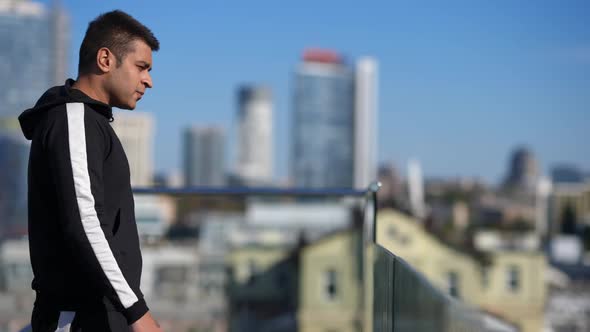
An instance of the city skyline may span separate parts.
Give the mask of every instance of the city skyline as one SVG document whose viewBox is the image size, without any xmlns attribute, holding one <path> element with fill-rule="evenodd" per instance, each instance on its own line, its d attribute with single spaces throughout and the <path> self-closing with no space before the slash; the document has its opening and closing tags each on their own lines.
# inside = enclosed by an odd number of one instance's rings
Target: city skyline
<svg viewBox="0 0 590 332">
<path fill-rule="evenodd" d="M 230 129 L 235 123 L 234 90 L 244 82 L 267 85 L 272 89 L 275 108 L 275 157 L 276 173 L 280 179 L 287 177 L 292 112 L 291 101 L 292 74 L 297 64 L 297 58 L 306 47 L 326 47 L 354 57 L 369 55 L 379 61 L 379 161 L 394 161 L 404 174 L 406 161 L 413 158 L 422 161 L 424 176 L 478 176 L 496 185 L 505 176 L 505 166 L 514 146 L 527 145 L 539 160 L 541 174 L 548 174 L 550 166 L 567 162 L 589 170 L 590 156 L 582 153 L 587 132 L 590 77 L 590 32 L 584 19 L 590 12 L 590 5 L 581 1 L 568 2 L 568 6 L 547 2 L 520 4 L 505 2 L 493 5 L 462 2 L 445 5 L 439 3 L 394 5 L 381 2 L 373 2 L 360 7 L 302 2 L 296 6 L 286 7 L 268 2 L 226 5 L 181 3 L 177 6 L 151 6 L 132 1 L 122 4 L 112 1 L 84 4 L 66 0 L 62 3 L 72 18 L 70 77 L 74 75 L 78 48 L 88 22 L 102 12 L 117 8 L 127 11 L 146 23 L 162 41 L 162 50 L 154 55 L 154 90 L 148 92 L 137 110 L 153 112 L 156 120 L 156 169 L 168 171 L 181 169 L 181 142 L 178 134 L 185 123 L 214 123 Z M 312 16 L 306 15 L 311 7 L 316 13 Z M 177 26 L 165 17 L 173 17 Z M 178 54 L 187 55 L 179 62 Z"/>
</svg>

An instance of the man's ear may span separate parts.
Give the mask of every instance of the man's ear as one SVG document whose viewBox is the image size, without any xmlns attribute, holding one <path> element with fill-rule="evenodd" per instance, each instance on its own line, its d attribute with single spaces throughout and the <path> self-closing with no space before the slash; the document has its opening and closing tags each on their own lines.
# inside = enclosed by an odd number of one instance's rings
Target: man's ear
<svg viewBox="0 0 590 332">
<path fill-rule="evenodd" d="M 98 68 L 100 72 L 104 73 L 108 73 L 109 72 L 115 67 L 116 63 L 116 59 L 114 55 L 108 48 L 104 47 L 98 50 L 97 54 L 96 63 Z"/>
</svg>

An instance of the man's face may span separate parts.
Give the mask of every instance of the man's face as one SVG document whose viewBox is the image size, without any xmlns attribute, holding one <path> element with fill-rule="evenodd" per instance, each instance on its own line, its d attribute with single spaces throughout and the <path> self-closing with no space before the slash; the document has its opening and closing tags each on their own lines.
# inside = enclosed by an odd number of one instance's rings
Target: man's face
<svg viewBox="0 0 590 332">
<path fill-rule="evenodd" d="M 132 110 L 135 109 L 138 100 L 141 99 L 147 88 L 152 88 L 152 80 L 149 72 L 152 66 L 152 50 L 146 43 L 140 40 L 136 40 L 132 42 L 132 49 L 124 57 L 120 66 L 116 66 L 109 77 L 109 84 L 110 104 L 115 107 Z"/>
</svg>

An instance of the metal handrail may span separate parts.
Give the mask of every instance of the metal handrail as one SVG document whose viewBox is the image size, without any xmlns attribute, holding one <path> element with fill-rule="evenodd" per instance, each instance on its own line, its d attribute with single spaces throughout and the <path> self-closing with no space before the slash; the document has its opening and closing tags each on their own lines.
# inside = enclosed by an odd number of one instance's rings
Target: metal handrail
<svg viewBox="0 0 590 332">
<path fill-rule="evenodd" d="M 215 196 L 219 195 L 238 196 L 304 196 L 313 197 L 317 196 L 328 197 L 338 197 L 351 196 L 360 197 L 366 195 L 369 190 L 361 190 L 344 188 L 338 189 L 318 189 L 296 188 L 253 187 L 217 187 L 196 186 L 192 187 L 182 187 L 178 188 L 168 187 L 137 187 L 132 189 L 135 194 L 163 194 L 179 196 L 188 195 L 210 195 Z"/>
</svg>

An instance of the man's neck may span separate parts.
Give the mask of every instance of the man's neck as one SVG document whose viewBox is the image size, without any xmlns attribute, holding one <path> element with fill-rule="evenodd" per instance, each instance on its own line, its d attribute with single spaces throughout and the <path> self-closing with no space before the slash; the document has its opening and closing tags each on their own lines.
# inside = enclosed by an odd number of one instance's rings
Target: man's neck
<svg viewBox="0 0 590 332">
<path fill-rule="evenodd" d="M 72 88 L 79 90 L 91 98 L 109 105 L 109 100 L 103 88 L 96 81 L 91 78 L 87 76 L 79 76 L 75 82 L 72 86 Z"/>
</svg>

